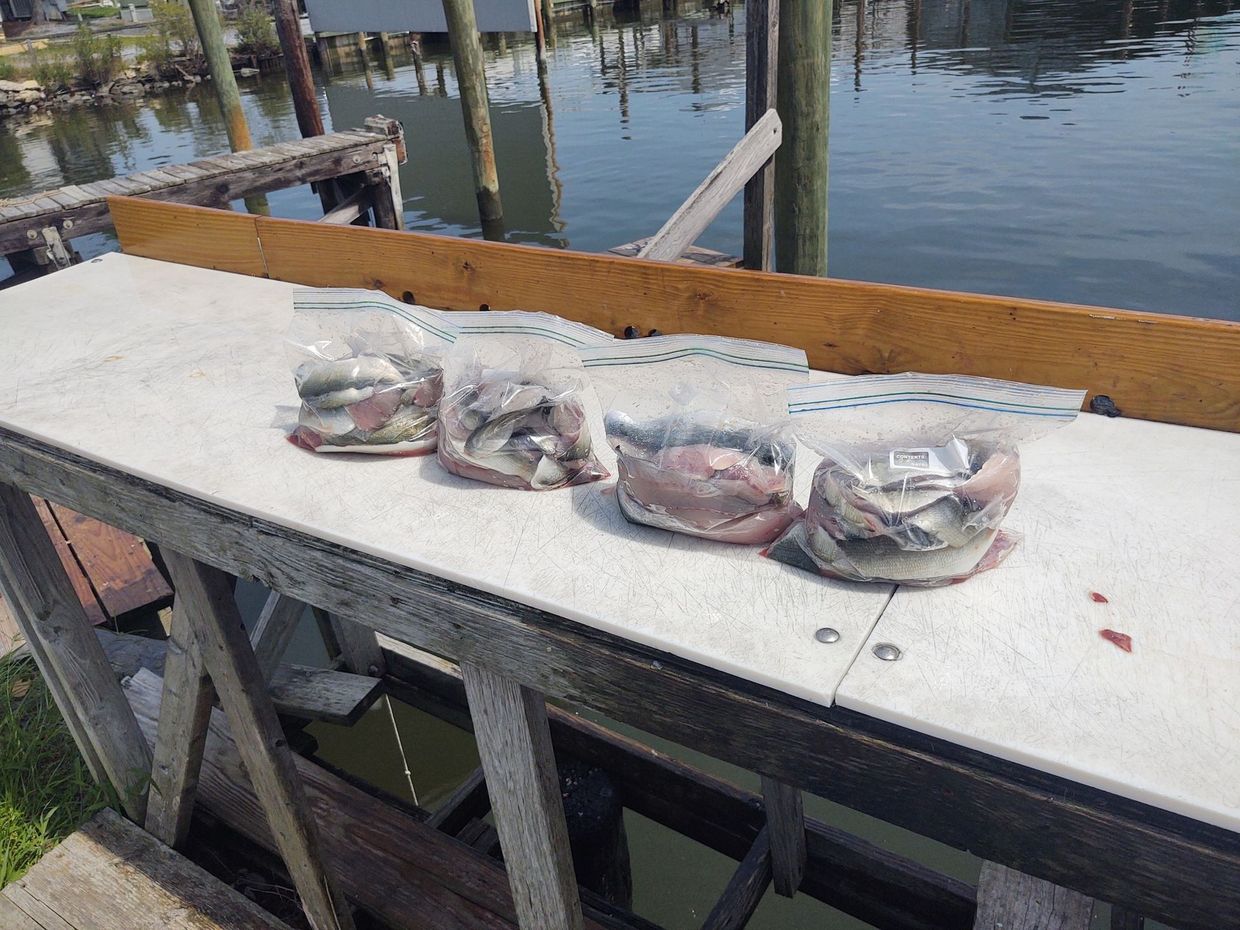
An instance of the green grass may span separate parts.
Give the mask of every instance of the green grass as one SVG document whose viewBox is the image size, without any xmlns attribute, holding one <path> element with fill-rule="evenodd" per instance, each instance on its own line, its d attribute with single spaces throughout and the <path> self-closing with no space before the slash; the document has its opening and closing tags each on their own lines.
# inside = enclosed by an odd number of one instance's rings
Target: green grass
<svg viewBox="0 0 1240 930">
<path fill-rule="evenodd" d="M 109 802 L 108 791 L 95 784 L 46 686 L 30 658 L 0 658 L 0 888 L 18 878 L 46 852 Z"/>
</svg>

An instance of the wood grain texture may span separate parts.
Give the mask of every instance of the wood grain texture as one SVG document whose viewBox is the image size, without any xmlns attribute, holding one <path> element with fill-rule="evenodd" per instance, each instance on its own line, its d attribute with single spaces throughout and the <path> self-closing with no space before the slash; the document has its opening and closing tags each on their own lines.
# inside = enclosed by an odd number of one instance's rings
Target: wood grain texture
<svg viewBox="0 0 1240 930">
<path fill-rule="evenodd" d="M 1113 905 L 1110 923 L 1110 930 L 1144 930 L 1145 924 L 1144 918 L 1140 915 L 1119 905 Z"/>
<path fill-rule="evenodd" d="M 0 657 L 6 655 L 15 648 L 22 640 L 13 611 L 4 597 L 0 595 Z"/>
<path fill-rule="evenodd" d="M 792 897 L 800 887 L 806 867 L 806 830 L 801 791 L 775 779 L 762 775 L 761 785 L 766 815 L 774 886 L 777 893 L 786 897 Z"/>
<path fill-rule="evenodd" d="M 873 816 L 1104 900 L 1120 900 L 1149 917 L 1183 928 L 1214 930 L 1222 919 L 1240 923 L 1240 837 L 1233 833 L 838 708 L 822 708 L 493 595 L 473 590 L 148 481 L 11 431 L 0 429 L 0 477 L 153 541 L 168 542 L 227 571 L 259 579 L 271 588 L 347 616 L 364 616 L 373 628 L 432 652 L 485 663 L 546 694 L 584 706 L 753 771 L 758 771 Z M 700 725 L 726 719 L 728 728 Z"/>
<path fill-rule="evenodd" d="M 384 659 L 374 631 L 356 621 L 333 615 L 330 622 L 346 668 L 358 675 L 381 676 L 385 670 Z"/>
<path fill-rule="evenodd" d="M 548 704 L 549 725 L 557 756 L 565 755 L 602 769 L 618 789 L 624 807 L 737 860 L 743 858 L 767 820 L 762 797 L 565 709 Z M 975 912 L 975 891 L 971 887 L 844 831 L 810 819 L 806 821 L 807 866 L 800 890 L 881 930 L 970 930 Z M 464 689 L 457 666 L 384 637 L 381 641 L 388 655 L 388 684 L 393 696 L 452 724 L 469 728 Z M 458 828 L 470 818 L 464 817 L 453 825 Z"/>
<path fill-rule="evenodd" d="M 777 106 L 777 78 L 779 27 L 779 0 L 746 0 L 746 129 L 752 128 L 767 111 Z M 768 271 L 772 269 L 772 248 L 774 196 L 774 161 L 772 157 L 745 185 L 743 213 L 743 259 L 746 269 Z"/>
<path fill-rule="evenodd" d="M 171 631 L 167 644 L 160 720 L 154 748 L 149 797 L 145 826 L 147 831 L 172 848 L 180 848 L 188 834 L 214 694 L 209 677 L 205 671 L 202 654 L 184 611 L 174 604 Z"/>
<path fill-rule="evenodd" d="M 1089 897 L 991 862 L 984 862 L 978 888 L 978 907 L 973 930 L 1088 930 L 1094 902 Z"/>
<path fill-rule="evenodd" d="M 132 535 L 53 503 L 51 509 L 69 544 L 108 615 L 115 618 L 133 610 L 164 602 L 171 597 L 171 590 L 155 565 L 143 541 Z"/>
<path fill-rule="evenodd" d="M 252 648 L 265 677 L 269 679 L 283 656 L 306 609 L 306 605 L 295 599 L 272 592 L 268 596 L 250 635 Z"/>
<path fill-rule="evenodd" d="M 96 625 L 106 622 L 108 618 L 89 580 L 70 546 L 49 502 L 36 498 L 35 504 L 39 517 L 44 526 L 81 606 L 91 624 Z"/>
<path fill-rule="evenodd" d="M 267 276 L 264 259 L 257 237 L 256 216 L 229 211 L 150 202 L 126 198 L 110 197 L 107 202 L 122 250 L 126 253 L 200 267 L 229 271 L 256 276 Z"/>
<path fill-rule="evenodd" d="M 9 484 L 0 484 L 0 572 L 3 592 L 69 727 L 96 779 L 110 781 L 130 817 L 140 821 L 145 817 L 147 777 L 150 771 L 150 755 L 131 712 L 66 575 L 30 496 Z"/>
<path fill-rule="evenodd" d="M 1126 416 L 1240 431 L 1240 323 L 839 280 L 715 269 L 386 230 L 328 227 L 299 221 L 258 218 L 256 222 L 270 277 L 310 285 L 378 288 L 400 298 L 407 290 L 422 304 L 447 309 L 537 309 L 579 320 L 619 336 L 628 325 L 670 333 L 704 333 L 770 341 L 804 348 L 812 368 L 851 374 L 915 371 L 963 373 L 1083 389 L 1111 397 Z M 154 247 L 148 232 L 144 256 L 177 260 L 181 252 Z M 149 206 L 141 204 L 132 220 L 149 230 Z"/>
<path fill-rule="evenodd" d="M 480 218 L 485 223 L 498 221 L 503 215 L 491 122 L 483 52 L 473 3 L 468 0 L 442 0 L 459 89 L 466 139 L 470 153 L 472 171 Z"/>
<path fill-rule="evenodd" d="M 771 108 L 757 121 L 643 247 L 638 257 L 654 261 L 674 261 L 685 251 L 757 172 L 771 160 L 782 139 L 782 126 L 777 112 Z"/>
<path fill-rule="evenodd" d="M 547 720 L 544 696 L 475 664 L 463 663 L 461 669 L 476 738 L 520 924 L 522 930 L 581 930 L 583 918 L 574 872 L 553 750 Z"/>
<path fill-rule="evenodd" d="M 8 930 L 45 930 L 22 910 L 6 895 L 4 890 L 0 888 L 0 926 Z"/>
<path fill-rule="evenodd" d="M 268 679 L 268 693 L 279 714 L 306 720 L 316 720 L 343 725 L 355 723 L 383 692 L 383 683 L 369 677 L 333 670 L 281 663 Z M 158 675 L 164 675 L 167 642 L 126 634 L 119 634 L 101 628 L 96 631 L 115 673 L 121 677 L 135 675 L 140 668 L 146 668 Z"/>
<path fill-rule="evenodd" d="M 19 881 L 5 887 L 0 893 L 36 923 L 37 930 L 78 930 L 71 926 L 57 913 L 46 904 L 33 896 L 22 887 Z"/>
<path fill-rule="evenodd" d="M 445 799 L 441 804 L 426 820 L 427 825 L 451 835 L 457 835 L 470 821 L 479 819 L 490 811 L 490 803 L 482 767 L 477 767 Z"/>
<path fill-rule="evenodd" d="M 223 572 L 195 561 L 170 547 L 162 550 L 176 589 L 178 601 L 202 650 L 204 662 L 237 735 L 238 746 L 283 859 L 297 889 L 308 920 L 315 930 L 353 930 L 353 920 L 344 899 L 323 867 L 318 836 L 292 756 L 247 637 L 233 597 L 232 586 Z"/>
<path fill-rule="evenodd" d="M 739 865 L 703 925 L 701 930 L 743 930 L 757 908 L 771 880 L 772 872 L 772 858 L 768 832 L 765 827 L 758 835 L 749 851 Z"/>
<path fill-rule="evenodd" d="M 74 930 L 288 930 L 287 926 L 236 891 L 110 810 L 104 810 L 41 859 L 15 886 L 26 895 L 17 902 L 37 901 L 45 909 L 31 915 L 40 927 L 43 916 L 50 910 Z"/>
<path fill-rule="evenodd" d="M 438 930 L 513 930 L 515 911 L 503 867 L 403 811 L 394 808 L 352 786 L 309 760 L 298 757 L 295 761 L 317 820 L 322 825 L 325 860 L 351 900 L 390 925 L 434 928 Z M 212 716 L 198 802 L 239 833 L 270 850 L 275 848 L 224 715 L 217 711 Z M 127 683 L 127 692 L 148 739 L 153 736 L 159 711 L 160 682 L 145 670 Z M 598 924 L 589 923 L 586 930 L 600 930 Z"/>
</svg>

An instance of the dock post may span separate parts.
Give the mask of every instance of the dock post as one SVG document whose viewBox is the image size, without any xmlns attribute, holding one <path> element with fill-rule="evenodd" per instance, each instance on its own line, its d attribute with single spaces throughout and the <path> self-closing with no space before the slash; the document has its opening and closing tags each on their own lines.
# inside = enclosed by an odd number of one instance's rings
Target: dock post
<svg viewBox="0 0 1240 930">
<path fill-rule="evenodd" d="M 471 153 L 474 179 L 480 216 L 484 230 L 500 221 L 503 215 L 492 134 L 482 49 L 472 0 L 443 0 L 464 114 L 466 137 Z"/>
<path fill-rule="evenodd" d="M 772 877 L 776 893 L 793 898 L 803 879 L 807 858 L 806 830 L 801 792 L 796 788 L 763 775 L 761 785 L 766 812 L 769 839 Z"/>
<path fill-rule="evenodd" d="M 309 58 L 301 32 L 296 0 L 273 0 L 274 19 L 284 58 L 284 67 L 289 81 L 299 128 L 303 137 L 323 135 L 324 128 L 318 105 Z"/>
<path fill-rule="evenodd" d="M 583 918 L 569 845 L 544 696 L 473 663 L 462 662 L 460 667 L 514 901 L 521 930 L 582 930 Z"/>
<path fill-rule="evenodd" d="M 775 217 L 776 269 L 781 272 L 822 276 L 827 274 L 828 143 L 830 58 L 832 7 L 830 0 L 779 0 L 778 109 L 784 128 L 784 140 L 775 160 Z"/>
<path fill-rule="evenodd" d="M 779 32 L 779 0 L 746 0 L 746 131 L 750 131 L 769 109 L 777 108 L 777 75 Z M 772 270 L 771 253 L 774 209 L 775 161 L 773 156 L 746 184 L 744 195 L 743 234 L 743 261 L 746 268 L 753 270 Z"/>
<path fill-rule="evenodd" d="M 94 779 L 113 786 L 127 815 L 141 824 L 145 818 L 147 802 L 146 784 L 151 770 L 151 753 L 131 710 L 29 495 L 10 485 L 0 482 L 0 590 Z"/>
<path fill-rule="evenodd" d="M 224 115 L 227 134 L 232 151 L 237 152 L 252 148 L 251 136 L 241 103 L 238 86 L 232 69 L 230 56 L 225 44 L 215 0 L 188 0 L 211 78 Z"/>
</svg>

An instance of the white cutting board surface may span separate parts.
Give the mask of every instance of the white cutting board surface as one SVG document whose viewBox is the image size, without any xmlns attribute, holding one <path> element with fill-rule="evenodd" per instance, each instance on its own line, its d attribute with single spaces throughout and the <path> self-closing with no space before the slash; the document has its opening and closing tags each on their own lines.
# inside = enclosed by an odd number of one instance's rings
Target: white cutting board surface
<svg viewBox="0 0 1240 930">
<path fill-rule="evenodd" d="M 554 613 L 822 704 L 831 704 L 835 689 L 889 598 L 890 587 L 833 583 L 762 558 L 754 547 L 732 547 L 627 524 L 620 515 L 609 482 L 541 494 L 497 488 L 451 476 L 434 459 L 314 454 L 290 446 L 277 424 L 277 407 L 298 401 L 281 339 L 290 319 L 293 285 L 114 254 L 0 293 L 0 424 L 192 495 Z M 824 625 L 840 630 L 838 643 L 818 643 L 813 632 Z M 799 469 L 802 501 L 814 461 Z M 604 443 L 595 445 L 612 473 L 615 462 Z M 595 438 L 601 436 L 601 416 L 594 405 Z"/>
<path fill-rule="evenodd" d="M 1025 537 L 1003 566 L 960 585 L 934 590 L 899 589 L 836 695 L 841 706 L 1240 832 L 1240 435 L 1083 414 L 1074 424 L 1024 448 L 1022 488 L 1005 525 Z M 1133 652 L 1127 653 L 1099 635 L 1103 628 L 1131 635 Z M 903 651 L 898 661 L 880 661 L 871 651 L 876 643 L 893 643 Z M 1102 594 L 1109 603 L 1095 603 L 1090 593 Z"/>
</svg>

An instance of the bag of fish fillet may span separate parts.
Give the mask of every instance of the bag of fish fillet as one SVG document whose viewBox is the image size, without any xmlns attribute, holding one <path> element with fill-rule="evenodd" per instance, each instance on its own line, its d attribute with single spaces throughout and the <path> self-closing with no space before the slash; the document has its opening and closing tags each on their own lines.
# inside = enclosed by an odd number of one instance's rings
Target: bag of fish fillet
<svg viewBox="0 0 1240 930">
<path fill-rule="evenodd" d="M 784 346 L 729 338 L 679 335 L 628 340 L 581 351 L 607 412 L 604 420 L 608 441 L 618 454 L 617 499 L 623 516 L 630 521 L 713 540 L 745 544 L 765 544 L 781 534 L 800 513 L 793 499 L 793 470 L 796 448 L 786 411 L 786 389 L 792 384 L 804 381 L 807 369 L 805 352 Z"/>
<path fill-rule="evenodd" d="M 440 407 L 439 462 L 455 475 L 506 487 L 543 491 L 582 484 L 609 477 L 593 453 L 584 400 L 590 385 L 577 353 L 582 346 L 614 341 L 608 333 L 545 313 L 520 311 L 455 312 L 449 315 L 459 329 L 459 339 L 445 361 L 445 395 Z"/>
<path fill-rule="evenodd" d="M 787 401 L 801 440 L 824 456 L 816 469 L 804 517 L 767 550 L 767 556 L 835 578 L 929 586 L 955 583 L 998 564 L 1016 544 L 1017 536 L 1000 528 L 1021 483 L 1018 447 L 1074 420 L 1085 392 L 965 376 L 905 374 L 846 378 L 790 388 Z"/>
<path fill-rule="evenodd" d="M 356 289 L 308 289 L 295 293 L 293 318 L 286 337 L 301 407 L 291 439 L 302 447 L 321 452 L 343 452 L 400 455 L 423 455 L 435 450 L 437 409 L 442 392 L 442 356 L 456 338 L 454 326 L 439 312 L 423 307 L 406 305 L 381 292 Z"/>
</svg>

